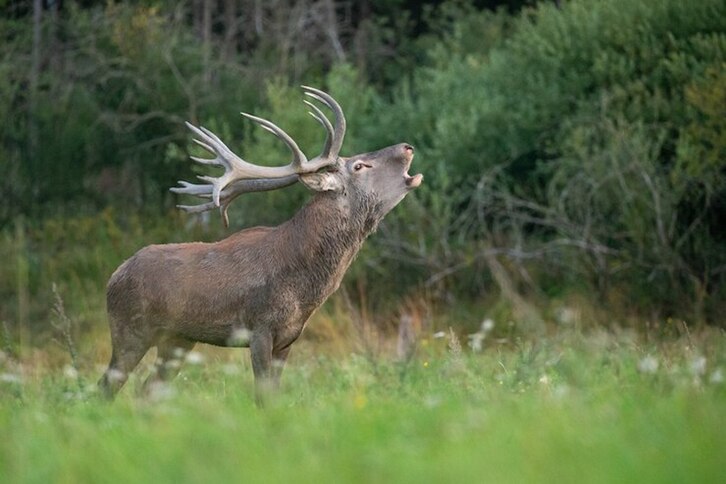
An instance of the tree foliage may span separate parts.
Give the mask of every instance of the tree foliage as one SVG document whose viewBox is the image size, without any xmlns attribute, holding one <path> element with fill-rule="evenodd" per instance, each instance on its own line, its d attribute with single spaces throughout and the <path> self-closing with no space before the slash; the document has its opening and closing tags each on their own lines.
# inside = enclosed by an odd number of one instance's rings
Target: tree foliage
<svg viewBox="0 0 726 484">
<path fill-rule="evenodd" d="M 635 304 L 654 305 L 669 313 L 685 301 L 697 301 L 697 312 L 702 315 L 705 294 L 722 292 L 724 268 L 723 203 L 724 198 L 723 89 L 726 8 L 721 1 L 705 1 L 693 6 L 674 1 L 569 1 L 560 8 L 546 3 L 511 20 L 487 13 L 478 14 L 480 38 L 495 38 L 491 48 L 478 51 L 434 50 L 432 64 L 414 72 L 412 84 L 398 91 L 391 112 L 411 121 L 414 143 L 426 145 L 428 162 L 435 161 L 432 192 L 446 193 L 448 205 L 457 204 L 438 239 L 450 242 L 463 229 L 457 223 L 462 211 L 469 210 L 466 242 L 481 240 L 479 251 L 460 251 L 444 267 L 480 260 L 487 253 L 507 253 L 515 260 L 539 259 L 555 266 L 562 278 L 584 277 L 602 290 L 624 279 Z M 456 29 L 446 39 L 466 46 Z M 459 28 L 477 20 L 469 16 L 454 25 Z M 504 39 L 486 34 L 491 31 L 511 33 Z M 439 259 L 449 250 L 441 243 Z M 457 199 L 466 190 L 466 202 Z"/>
<path fill-rule="evenodd" d="M 416 170 L 426 173 L 425 186 L 387 218 L 350 278 L 384 294 L 424 286 L 439 295 L 478 298 L 503 280 L 489 277 L 495 264 L 508 274 L 515 289 L 537 298 L 558 296 L 571 291 L 599 291 L 603 298 L 657 314 L 680 314 L 710 320 L 723 311 L 726 276 L 726 111 L 726 5 L 719 0 L 688 3 L 677 0 L 574 0 L 559 2 L 498 2 L 509 10 L 490 10 L 491 2 L 429 2 L 422 8 L 405 1 L 336 2 L 331 0 L 228 1 L 65 3 L 61 11 L 43 10 L 39 25 L 32 22 L 32 10 L 10 1 L 0 5 L 7 14 L 0 22 L 0 163 L 2 167 L 0 225 L 8 230 L 20 214 L 39 227 L 43 218 L 80 211 L 92 214 L 114 205 L 167 214 L 175 201 L 166 189 L 201 172 L 187 161 L 191 147 L 182 120 L 199 122 L 219 133 L 242 156 L 257 163 L 278 164 L 287 157 L 284 146 L 237 115 L 240 109 L 272 119 L 295 137 L 308 155 L 320 149 L 323 133 L 306 115 L 297 84 L 321 85 L 341 101 L 349 120 L 345 155 L 406 140 L 417 146 Z M 290 215 L 307 196 L 301 187 L 240 198 L 230 212 L 235 226 L 280 222 Z"/>
</svg>

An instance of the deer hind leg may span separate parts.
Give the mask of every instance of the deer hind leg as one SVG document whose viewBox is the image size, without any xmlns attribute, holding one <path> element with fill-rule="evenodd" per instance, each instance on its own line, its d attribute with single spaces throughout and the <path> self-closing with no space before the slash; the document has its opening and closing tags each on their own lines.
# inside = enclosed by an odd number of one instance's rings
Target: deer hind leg
<svg viewBox="0 0 726 484">
<path fill-rule="evenodd" d="M 121 338 L 118 336 L 114 338 L 112 332 L 112 355 L 108 368 L 98 383 L 99 389 L 105 398 L 112 400 L 128 379 L 128 376 L 138 364 L 150 347 L 150 343 L 147 338 L 134 335 L 125 335 Z"/>
<path fill-rule="evenodd" d="M 273 350 L 272 354 L 271 369 L 270 374 L 272 387 L 276 389 L 280 387 L 280 381 L 283 370 L 290 351 L 291 346 L 289 344 L 287 347 L 277 350 Z"/>
<path fill-rule="evenodd" d="M 184 338 L 173 336 L 168 336 L 162 338 L 157 344 L 157 358 L 155 364 L 154 370 L 148 377 L 144 383 L 143 388 L 143 392 L 147 393 L 152 388 L 154 384 L 171 381 L 179 372 L 186 355 L 194 347 L 195 342 Z"/>
</svg>

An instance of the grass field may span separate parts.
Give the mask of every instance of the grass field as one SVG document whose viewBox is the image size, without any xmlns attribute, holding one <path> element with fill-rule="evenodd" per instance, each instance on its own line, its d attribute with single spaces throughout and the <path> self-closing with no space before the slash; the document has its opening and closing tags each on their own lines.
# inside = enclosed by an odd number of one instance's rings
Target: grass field
<svg viewBox="0 0 726 484">
<path fill-rule="evenodd" d="M 405 363 L 363 351 L 324 354 L 318 341 L 300 341 L 286 369 L 282 391 L 263 409 L 255 407 L 248 356 L 239 351 L 199 347 L 174 383 L 142 398 L 137 391 L 148 365 L 134 376 L 114 404 L 99 401 L 92 392 L 100 368 L 60 369 L 36 352 L 20 363 L 3 353 L 0 365 L 0 482 L 642 482 L 721 482 L 726 473 L 726 390 L 726 337 L 715 329 L 653 342 L 627 331 L 582 333 L 571 328 L 533 341 L 485 338 L 479 353 L 448 332 L 421 336 L 415 356 Z"/>
</svg>

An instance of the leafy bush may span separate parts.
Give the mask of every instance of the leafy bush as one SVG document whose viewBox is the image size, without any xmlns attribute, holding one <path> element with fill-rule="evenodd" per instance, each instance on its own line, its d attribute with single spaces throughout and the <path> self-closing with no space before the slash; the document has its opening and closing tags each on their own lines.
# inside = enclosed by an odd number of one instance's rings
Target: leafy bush
<svg viewBox="0 0 726 484">
<path fill-rule="evenodd" d="M 707 0 L 691 6 L 678 1 L 573 0 L 559 8 L 545 2 L 517 17 L 508 39 L 483 52 L 462 52 L 454 48 L 433 54 L 432 65 L 415 72 L 412 84 L 399 90 L 389 111 L 406 120 L 415 142 L 426 147 L 428 185 L 449 209 L 441 211 L 433 198 L 426 203 L 443 229 L 433 237 L 451 242 L 463 231 L 469 247 L 483 240 L 474 253 L 448 251 L 445 243 L 434 245 L 430 257 L 451 268 L 467 264 L 474 272 L 482 270 L 477 262 L 488 253 L 506 253 L 518 261 L 531 257 L 550 267 L 554 263 L 565 278 L 573 269 L 600 286 L 614 276 L 647 296 L 642 305 L 654 304 L 667 312 L 685 309 L 669 304 L 686 290 L 698 317 L 703 316 L 705 298 L 723 284 L 726 241 L 719 233 L 723 218 L 724 142 L 721 130 L 726 8 L 722 2 Z M 495 15 L 480 14 L 494 30 L 502 27 Z M 455 223 L 466 212 L 479 226 Z M 466 46 L 472 41 L 451 36 L 447 41 Z M 473 188 L 478 184 L 486 186 L 487 194 Z M 424 231 L 430 223 L 427 218 L 417 230 Z"/>
</svg>

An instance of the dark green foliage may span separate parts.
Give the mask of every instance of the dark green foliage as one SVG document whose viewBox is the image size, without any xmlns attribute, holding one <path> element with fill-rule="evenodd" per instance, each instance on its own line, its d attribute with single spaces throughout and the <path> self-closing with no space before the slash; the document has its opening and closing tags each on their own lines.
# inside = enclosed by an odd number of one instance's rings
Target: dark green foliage
<svg viewBox="0 0 726 484">
<path fill-rule="evenodd" d="M 604 289 L 615 279 L 627 281 L 639 304 L 656 306 L 667 312 L 680 311 L 696 300 L 696 317 L 702 317 L 705 294 L 723 283 L 726 248 L 722 234 L 724 189 L 723 72 L 726 43 L 726 7 L 721 1 L 703 1 L 695 5 L 674 1 L 638 1 L 613 0 L 601 2 L 571 1 L 559 8 L 546 4 L 520 15 L 509 28 L 499 17 L 486 13 L 457 22 L 457 27 L 482 22 L 472 37 L 488 39 L 490 31 L 512 31 L 506 41 L 497 36 L 491 48 L 434 51 L 433 66 L 415 71 L 413 83 L 398 91 L 391 113 L 410 121 L 414 142 L 427 148 L 429 188 L 445 194 L 445 204 L 453 208 L 441 238 L 451 241 L 460 230 L 453 229 L 467 202 L 457 199 L 462 190 L 475 212 L 485 212 L 477 227 L 467 227 L 473 237 L 487 240 L 481 254 L 491 245 L 524 248 L 534 258 L 557 265 L 564 278 L 574 271 Z M 470 38 L 457 39 L 458 29 L 442 44 L 470 45 Z M 478 182 L 485 187 L 482 194 L 469 188 Z M 449 265 L 465 261 L 456 253 Z M 446 257 L 445 247 L 441 247 L 439 257 Z M 537 256 L 542 250 L 551 257 Z"/>
<path fill-rule="evenodd" d="M 13 88 L 29 76 L 26 67 L 32 45 L 24 35 L 11 35 L 6 48 L 20 61 L 5 79 L 6 100 L 10 124 L 3 126 L 3 143 L 10 166 L 18 165 L 16 181 L 8 186 L 16 211 L 36 217 L 48 206 L 86 204 L 98 208 L 110 202 L 162 206 L 168 201 L 167 188 L 189 167 L 186 161 L 164 157 L 170 143 L 185 144 L 186 136 L 182 121 L 186 119 L 196 120 L 213 112 L 230 118 L 234 113 L 222 108 L 231 100 L 247 104 L 256 103 L 255 82 L 242 75 L 238 66 L 217 61 L 203 66 L 202 48 L 173 11 L 163 16 L 155 7 L 128 7 L 111 5 L 103 9 L 80 10 L 71 6 L 62 13 L 62 21 L 45 18 L 42 32 L 46 41 L 41 45 L 44 68 L 41 72 L 37 92 Z M 40 135 L 36 142 L 26 136 L 31 121 Z M 207 78 L 206 71 L 213 71 L 214 83 Z M 9 216 L 0 221 L 7 224 Z"/>
<path fill-rule="evenodd" d="M 283 164 L 289 156 L 281 142 L 237 116 L 240 109 L 270 118 L 295 137 L 308 155 L 316 155 L 324 135 L 302 106 L 298 84 L 319 85 L 342 103 L 350 122 L 343 155 L 408 141 L 418 148 L 413 170 L 425 173 L 425 185 L 390 215 L 352 269 L 347 283 L 382 305 L 416 289 L 447 300 L 478 300 L 495 286 L 535 300 L 585 292 L 616 308 L 720 322 L 726 285 L 726 125 L 726 4 L 719 0 L 690 3 L 677 0 L 574 0 L 533 4 L 521 10 L 481 10 L 476 2 L 432 2 L 425 8 L 407 10 L 408 2 L 364 2 L 347 17 L 338 8 L 338 34 L 324 31 L 314 20 L 326 2 L 312 2 L 307 10 L 296 5 L 283 13 L 267 6 L 246 16 L 238 8 L 236 30 L 231 36 L 223 3 L 214 3 L 213 22 L 207 35 L 192 2 L 145 2 L 91 6 L 69 3 L 56 15 L 43 15 L 41 68 L 33 84 L 33 28 L 29 14 L 12 2 L 2 7 L 13 11 L 0 21 L 0 166 L 2 170 L 0 219 L 11 256 L 20 269 L 3 272 L 2 295 L 14 309 L 13 291 L 27 282 L 33 296 L 49 293 L 49 282 L 35 275 L 32 260 L 18 256 L 16 217 L 23 214 L 32 239 L 47 226 L 44 218 L 80 212 L 91 216 L 109 206 L 152 214 L 148 228 L 176 202 L 166 189 L 203 171 L 188 161 L 189 137 L 181 121 L 189 119 L 213 129 L 247 160 L 265 164 Z M 235 227 L 277 223 L 289 217 L 309 195 L 302 187 L 241 197 L 229 212 Z M 146 243 L 188 238 L 179 227 L 152 235 L 143 229 L 119 255 L 99 254 L 95 270 L 75 276 L 73 285 L 101 287 L 112 265 Z M 287 31 L 284 23 L 296 16 L 311 23 L 309 29 Z M 208 239 L 220 236 L 215 213 L 211 229 L 198 225 Z M 95 235 L 89 236 L 88 245 L 108 246 Z M 341 51 L 329 40 L 338 35 Z M 15 310 L 0 315 L 13 320 Z"/>
</svg>

